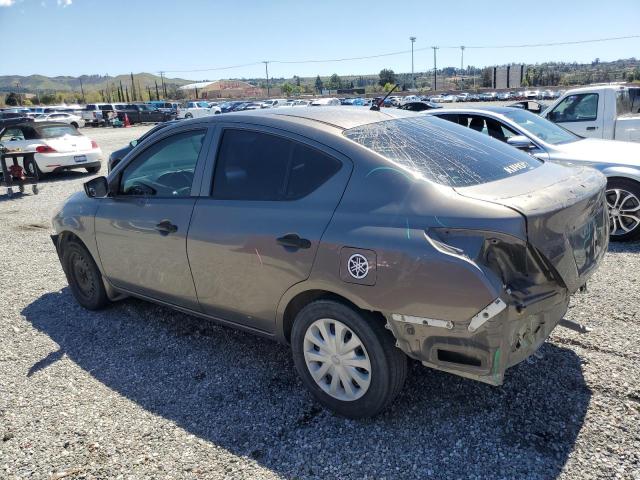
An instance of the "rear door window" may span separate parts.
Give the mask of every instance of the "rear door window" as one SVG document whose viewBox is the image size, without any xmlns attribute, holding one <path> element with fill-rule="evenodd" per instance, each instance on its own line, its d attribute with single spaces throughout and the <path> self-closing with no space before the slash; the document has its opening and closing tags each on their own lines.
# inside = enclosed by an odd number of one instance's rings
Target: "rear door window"
<svg viewBox="0 0 640 480">
<path fill-rule="evenodd" d="M 267 133 L 245 130 L 226 129 L 223 135 L 216 163 L 212 192 L 213 198 L 233 200 L 272 201 L 294 200 L 307 196 L 333 176 L 343 166 L 340 161 L 316 149 L 298 142 Z"/>
<path fill-rule="evenodd" d="M 344 131 L 346 137 L 386 158 L 400 173 L 432 181 L 436 183 L 453 187 L 462 187 L 480 184 L 498 180 L 520 174 L 539 167 L 542 162 L 501 142 L 497 142 L 467 128 L 433 117 L 425 116 L 390 120 L 361 126 Z M 481 130 L 487 127 L 484 121 Z"/>
</svg>

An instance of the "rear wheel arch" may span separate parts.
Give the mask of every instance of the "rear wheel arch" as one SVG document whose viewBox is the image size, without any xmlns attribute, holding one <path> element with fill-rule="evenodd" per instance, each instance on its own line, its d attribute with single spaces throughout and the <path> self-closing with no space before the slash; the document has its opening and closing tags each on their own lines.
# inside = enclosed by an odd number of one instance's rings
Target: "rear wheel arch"
<svg viewBox="0 0 640 480">
<path fill-rule="evenodd" d="M 328 290 L 320 289 L 310 289 L 298 293 L 287 302 L 281 317 L 280 332 L 284 341 L 290 344 L 291 338 L 291 334 L 296 317 L 300 311 L 308 305 L 319 300 L 331 300 L 342 304 L 357 311 L 365 313 L 376 321 L 387 323 L 384 315 L 380 312 L 367 310 L 360 307 L 351 300 L 344 296 Z"/>
</svg>

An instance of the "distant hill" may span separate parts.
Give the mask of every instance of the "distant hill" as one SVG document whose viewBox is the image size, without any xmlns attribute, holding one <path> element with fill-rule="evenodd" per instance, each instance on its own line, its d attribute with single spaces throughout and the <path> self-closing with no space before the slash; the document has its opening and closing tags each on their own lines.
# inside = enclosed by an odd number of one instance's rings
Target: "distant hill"
<svg viewBox="0 0 640 480">
<path fill-rule="evenodd" d="M 42 75 L 19 76 L 15 75 L 0 76 L 0 92 L 15 92 L 17 87 L 21 93 L 33 93 L 80 92 L 80 79 L 85 92 L 93 92 L 108 89 L 111 85 L 116 86 L 120 84 L 127 85 L 131 88 L 131 75 L 106 76 L 100 75 L 83 75 L 79 77 L 65 76 L 49 77 Z M 161 77 L 148 73 L 136 73 L 134 77 L 137 89 L 139 84 L 143 89 L 150 87 L 155 88 L 155 82 L 161 84 Z M 174 86 L 179 86 L 190 83 L 193 81 L 180 78 L 165 78 L 165 83 Z"/>
</svg>

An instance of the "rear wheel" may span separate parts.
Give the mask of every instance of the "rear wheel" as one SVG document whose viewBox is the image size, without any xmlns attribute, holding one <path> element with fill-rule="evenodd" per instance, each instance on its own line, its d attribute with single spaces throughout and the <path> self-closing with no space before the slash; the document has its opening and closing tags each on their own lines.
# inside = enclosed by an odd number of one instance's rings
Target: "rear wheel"
<svg viewBox="0 0 640 480">
<path fill-rule="evenodd" d="M 188 119 L 193 118 L 193 115 L 190 113 L 186 113 L 185 115 L 185 119 Z"/>
<path fill-rule="evenodd" d="M 610 179 L 607 185 L 606 198 L 609 210 L 610 228 L 610 239 L 613 241 L 631 241 L 640 238 L 640 183 L 628 179 L 620 178 Z"/>
<path fill-rule="evenodd" d="M 78 129 L 79 127 L 79 126 L 77 122 L 71 122 L 71 124 L 74 128 Z"/>
<path fill-rule="evenodd" d="M 27 175 L 31 177 L 39 176 L 43 175 L 39 168 L 35 160 L 30 158 L 29 159 L 25 159 L 23 167 Z"/>
<path fill-rule="evenodd" d="M 91 310 L 98 310 L 104 308 L 109 302 L 100 272 L 91 255 L 84 246 L 74 241 L 70 241 L 64 248 L 62 256 L 62 262 L 63 268 L 73 295 L 79 304 L 85 308 Z"/>
<path fill-rule="evenodd" d="M 305 385 L 321 404 L 341 415 L 352 418 L 370 417 L 379 413 L 393 401 L 403 386 L 407 372 L 407 358 L 394 344 L 394 338 L 379 319 L 335 301 L 319 300 L 308 305 L 299 312 L 293 325 L 291 341 L 295 366 Z"/>
</svg>

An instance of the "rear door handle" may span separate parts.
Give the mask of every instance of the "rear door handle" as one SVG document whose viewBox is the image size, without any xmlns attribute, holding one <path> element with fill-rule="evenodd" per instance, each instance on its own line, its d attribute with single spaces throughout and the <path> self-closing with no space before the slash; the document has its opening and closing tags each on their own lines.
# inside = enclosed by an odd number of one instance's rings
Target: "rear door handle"
<svg viewBox="0 0 640 480">
<path fill-rule="evenodd" d="M 169 220 L 163 220 L 155 226 L 155 228 L 161 235 L 165 236 L 171 233 L 175 233 L 178 229 L 177 225 L 172 224 Z"/>
<path fill-rule="evenodd" d="M 287 234 L 283 236 L 278 238 L 277 239 L 277 243 L 286 247 L 299 248 L 307 249 L 311 247 L 311 242 L 307 239 L 302 238 L 295 234 Z"/>
<path fill-rule="evenodd" d="M 595 126 L 589 126 L 591 127 L 586 127 L 586 130 L 591 131 L 595 130 L 599 127 Z"/>
</svg>

